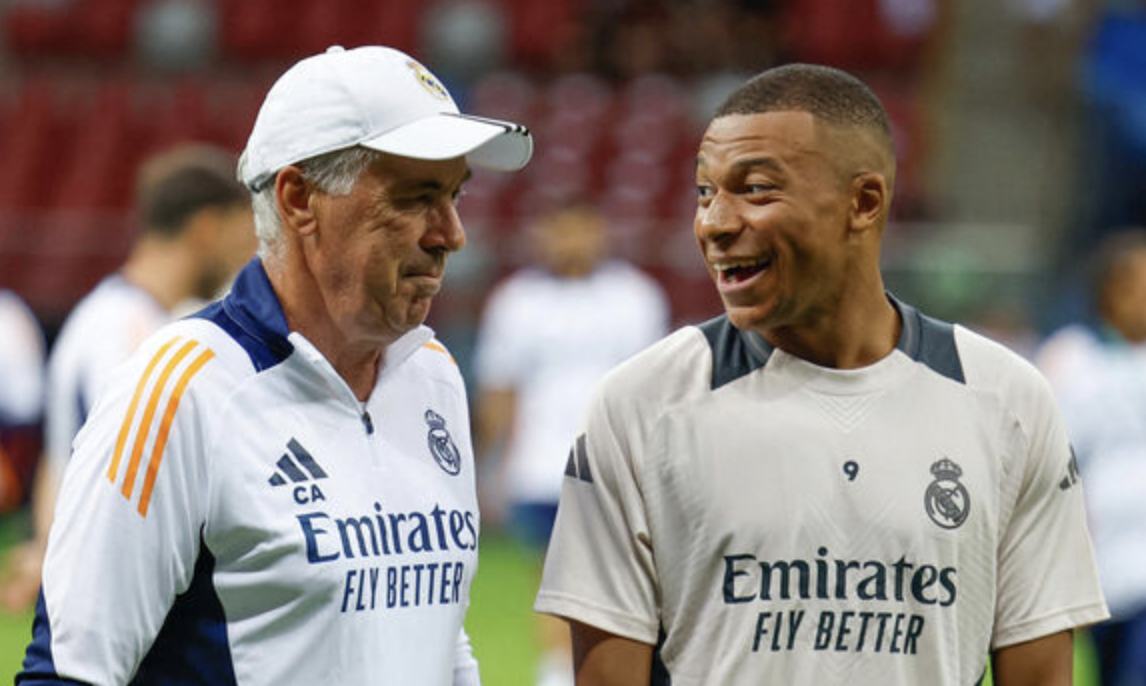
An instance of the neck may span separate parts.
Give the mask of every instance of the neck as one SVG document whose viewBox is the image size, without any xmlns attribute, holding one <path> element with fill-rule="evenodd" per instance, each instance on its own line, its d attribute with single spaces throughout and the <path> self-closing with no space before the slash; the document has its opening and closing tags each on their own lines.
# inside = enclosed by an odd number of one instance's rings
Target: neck
<svg viewBox="0 0 1146 686">
<path fill-rule="evenodd" d="M 350 388 L 358 400 L 366 401 L 373 390 L 386 346 L 373 340 L 355 338 L 347 332 L 349 327 L 341 325 L 332 315 L 318 284 L 311 272 L 302 267 L 289 267 L 288 262 L 294 258 L 289 255 L 279 258 L 264 259 L 264 268 L 283 310 L 289 330 L 299 332 L 320 351 Z"/>
<path fill-rule="evenodd" d="M 165 309 L 169 311 L 194 294 L 195 277 L 193 260 L 188 257 L 186 250 L 174 245 L 172 241 L 146 236 L 136 244 L 120 272 L 126 279 L 149 294 Z"/>
<path fill-rule="evenodd" d="M 839 369 L 855 369 L 870 365 L 884 358 L 894 350 L 899 340 L 903 324 L 898 312 L 888 299 L 881 282 L 878 289 L 869 288 L 850 293 L 832 306 L 810 325 L 797 327 L 781 327 L 763 332 L 763 337 L 775 347 L 821 366 Z"/>
</svg>

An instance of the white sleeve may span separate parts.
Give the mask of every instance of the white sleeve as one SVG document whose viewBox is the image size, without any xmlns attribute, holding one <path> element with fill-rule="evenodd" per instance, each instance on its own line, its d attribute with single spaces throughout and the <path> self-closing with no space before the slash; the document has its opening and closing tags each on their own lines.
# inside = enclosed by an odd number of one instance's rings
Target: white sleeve
<svg viewBox="0 0 1146 686">
<path fill-rule="evenodd" d="M 480 686 L 480 677 L 478 663 L 474 656 L 471 644 L 467 634 L 463 628 L 459 630 L 456 647 L 453 682 L 453 686 Z"/>
<path fill-rule="evenodd" d="M 1109 616 L 1104 603 L 1087 526 L 1083 495 L 1071 449 L 1048 386 L 1044 382 L 1032 391 L 1033 419 L 1022 427 L 1029 448 L 1018 480 L 1015 506 L 1000 540 L 997 585 L 997 602 L 992 648 L 998 648 L 1101 621 Z"/>
<path fill-rule="evenodd" d="M 590 409 L 586 433 L 576 438 L 566 471 L 557 518 L 547 554 L 536 610 L 585 623 L 613 634 L 652 644 L 656 643 L 660 624 L 657 604 L 658 582 L 646 513 L 634 465 L 635 452 L 640 449 L 622 429 L 633 424 L 616 420 L 600 390 Z"/>
<path fill-rule="evenodd" d="M 202 416 L 213 405 L 201 385 L 209 385 L 211 351 L 197 341 L 162 335 L 148 343 L 111 384 L 76 439 L 75 450 L 62 485 L 44 567 L 42 607 L 33 643 L 49 641 L 48 664 L 35 665 L 37 672 L 92 684 L 120 684 L 129 682 L 154 641 L 177 595 L 188 589 L 198 557 L 208 489 Z"/>
</svg>

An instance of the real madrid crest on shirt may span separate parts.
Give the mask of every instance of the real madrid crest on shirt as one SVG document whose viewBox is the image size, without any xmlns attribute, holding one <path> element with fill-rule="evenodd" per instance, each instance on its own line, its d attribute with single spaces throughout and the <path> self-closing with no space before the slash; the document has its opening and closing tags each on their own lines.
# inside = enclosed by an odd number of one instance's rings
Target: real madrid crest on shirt
<svg viewBox="0 0 1146 686">
<path fill-rule="evenodd" d="M 407 65 L 413 72 L 420 84 L 435 97 L 442 100 L 449 100 L 449 93 L 439 80 L 425 67 L 419 63 L 413 60 L 408 60 Z"/>
<path fill-rule="evenodd" d="M 452 475 L 456 475 L 460 472 L 461 464 L 460 454 L 452 438 L 446 428 L 446 420 L 431 409 L 427 409 L 424 415 L 425 420 L 430 429 L 427 438 L 429 448 L 432 455 L 442 469 Z"/>
<path fill-rule="evenodd" d="M 925 494 L 925 506 L 927 513 L 933 522 L 942 528 L 949 529 L 957 528 L 966 521 L 971 507 L 969 492 L 959 480 L 963 472 L 959 466 L 948 458 L 944 458 L 932 464 L 930 471 L 936 478 L 929 486 Z"/>
</svg>

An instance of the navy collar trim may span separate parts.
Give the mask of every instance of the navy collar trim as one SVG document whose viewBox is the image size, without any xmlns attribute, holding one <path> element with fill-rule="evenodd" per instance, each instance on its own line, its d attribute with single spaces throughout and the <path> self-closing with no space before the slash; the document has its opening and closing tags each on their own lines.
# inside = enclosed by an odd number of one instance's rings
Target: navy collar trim
<svg viewBox="0 0 1146 686">
<path fill-rule="evenodd" d="M 268 348 L 286 357 L 294 350 L 287 338 L 290 332 L 281 306 L 260 259 L 256 257 L 241 271 L 231 291 L 223 302 L 223 308 L 247 333 L 264 343 Z"/>
<path fill-rule="evenodd" d="M 274 366 L 283 361 L 293 353 L 294 347 L 288 340 L 289 330 L 281 305 L 270 283 L 260 259 L 255 257 L 239 274 L 231 290 L 224 299 L 212 304 L 193 316 L 211 321 L 222 328 L 246 351 L 255 367 L 261 371 Z"/>
<path fill-rule="evenodd" d="M 958 383 L 966 383 L 955 340 L 953 325 L 926 316 L 888 293 L 888 300 L 899 314 L 902 322 L 902 330 L 896 348 L 914 360 L 925 365 L 937 373 Z M 707 339 L 712 352 L 711 389 L 715 390 L 766 365 L 775 348 L 756 332 L 738 330 L 732 325 L 726 313 L 697 326 Z"/>
</svg>

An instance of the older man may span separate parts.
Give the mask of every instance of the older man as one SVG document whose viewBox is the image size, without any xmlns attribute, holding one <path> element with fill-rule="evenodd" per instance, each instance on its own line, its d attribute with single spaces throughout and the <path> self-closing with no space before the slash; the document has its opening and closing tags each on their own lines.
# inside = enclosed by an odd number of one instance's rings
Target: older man
<svg viewBox="0 0 1146 686">
<path fill-rule="evenodd" d="M 151 337 L 110 386 L 77 440 L 50 538 L 34 638 L 17 683 L 178 684 L 477 684 L 478 670 L 462 626 L 477 555 L 478 523 L 466 400 L 459 370 L 423 322 L 441 283 L 447 257 L 466 242 L 455 204 L 472 164 L 507 170 L 523 167 L 533 150 L 530 136 L 521 126 L 461 115 L 441 82 L 411 57 L 385 47 L 337 48 L 297 63 L 276 82 L 266 97 L 239 165 L 240 178 L 252 190 L 260 252 L 225 299 Z"/>
</svg>

